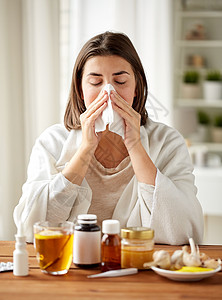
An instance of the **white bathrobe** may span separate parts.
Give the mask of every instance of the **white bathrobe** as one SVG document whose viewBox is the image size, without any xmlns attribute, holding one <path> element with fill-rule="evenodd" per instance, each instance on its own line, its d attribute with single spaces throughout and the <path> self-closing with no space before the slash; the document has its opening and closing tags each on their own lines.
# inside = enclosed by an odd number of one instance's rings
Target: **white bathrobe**
<svg viewBox="0 0 222 300">
<path fill-rule="evenodd" d="M 155 232 L 155 243 L 175 244 L 177 245 L 187 243 L 189 238 L 193 237 L 196 243 L 200 243 L 203 235 L 203 213 L 199 202 L 196 197 L 197 190 L 194 183 L 193 169 L 187 148 L 183 138 L 176 130 L 160 123 L 155 122 L 149 119 L 146 125 L 141 127 L 141 139 L 143 146 L 158 170 L 154 187 L 138 182 L 135 175 L 126 187 L 116 205 L 112 218 L 120 221 L 121 227 L 138 226 L 151 227 Z M 33 148 L 28 169 L 28 177 L 26 182 L 23 186 L 23 194 L 14 211 L 14 219 L 17 226 L 22 222 L 28 243 L 33 241 L 33 224 L 38 221 L 46 220 L 48 203 L 53 200 L 58 211 L 58 221 L 75 221 L 76 215 L 88 212 L 92 198 L 92 191 L 85 178 L 80 186 L 73 184 L 66 179 L 61 172 L 80 145 L 82 136 L 81 130 L 75 130 L 67 131 L 63 125 L 57 124 L 44 131 L 37 140 Z"/>
</svg>

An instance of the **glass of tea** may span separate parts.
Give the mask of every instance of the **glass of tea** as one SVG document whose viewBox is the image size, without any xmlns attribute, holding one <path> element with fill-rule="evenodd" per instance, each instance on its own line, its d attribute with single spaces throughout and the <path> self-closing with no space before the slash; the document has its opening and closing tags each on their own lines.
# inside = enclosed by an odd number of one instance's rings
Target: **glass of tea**
<svg viewBox="0 0 222 300">
<path fill-rule="evenodd" d="M 54 224 L 47 221 L 43 222 L 39 222 L 34 224 L 34 244 L 36 251 L 37 259 L 39 263 L 41 271 L 49 274 L 56 275 L 62 275 L 67 273 L 69 269 L 72 262 L 73 248 L 73 243 L 74 223 L 66 221 L 66 222 Z"/>
</svg>

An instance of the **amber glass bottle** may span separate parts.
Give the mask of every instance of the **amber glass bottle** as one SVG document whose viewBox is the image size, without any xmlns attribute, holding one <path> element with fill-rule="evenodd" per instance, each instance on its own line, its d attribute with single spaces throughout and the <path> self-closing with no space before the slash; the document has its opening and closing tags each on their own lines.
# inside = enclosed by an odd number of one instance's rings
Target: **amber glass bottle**
<svg viewBox="0 0 222 300">
<path fill-rule="evenodd" d="M 120 224 L 118 220 L 104 220 L 102 224 L 102 229 L 103 235 L 101 245 L 101 271 L 103 272 L 111 270 L 120 269 L 121 267 L 121 239 L 119 235 L 120 229 Z"/>
</svg>

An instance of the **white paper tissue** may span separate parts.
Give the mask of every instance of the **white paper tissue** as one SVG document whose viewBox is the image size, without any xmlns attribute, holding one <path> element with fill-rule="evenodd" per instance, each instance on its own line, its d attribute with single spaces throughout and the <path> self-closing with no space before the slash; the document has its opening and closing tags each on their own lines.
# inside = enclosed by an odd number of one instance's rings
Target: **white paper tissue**
<svg viewBox="0 0 222 300">
<path fill-rule="evenodd" d="M 113 110 L 110 97 L 110 92 L 113 90 L 115 90 L 113 86 L 111 84 L 107 84 L 103 89 L 104 91 L 105 89 L 108 93 L 109 98 L 107 102 L 108 104 L 104 111 L 102 113 L 97 119 L 95 122 L 95 132 L 101 132 L 105 130 L 108 123 L 108 127 L 110 131 L 115 133 L 119 135 L 124 139 L 124 122 L 122 118 L 117 112 Z"/>
</svg>

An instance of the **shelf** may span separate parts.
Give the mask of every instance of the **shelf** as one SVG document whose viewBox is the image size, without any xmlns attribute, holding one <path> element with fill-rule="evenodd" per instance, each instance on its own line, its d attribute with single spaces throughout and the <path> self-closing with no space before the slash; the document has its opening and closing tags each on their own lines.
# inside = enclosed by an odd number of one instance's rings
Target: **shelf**
<svg viewBox="0 0 222 300">
<path fill-rule="evenodd" d="M 188 71 L 192 71 L 194 70 L 198 72 L 201 76 L 205 76 L 211 69 L 203 67 L 201 68 L 202 67 L 191 66 L 185 65 L 184 67 L 180 69 L 176 69 L 175 71 L 175 75 L 179 76 L 183 76 L 184 74 L 184 72 Z M 222 73 L 222 69 L 218 68 L 216 69 Z"/>
<path fill-rule="evenodd" d="M 177 99 L 177 102 L 179 106 L 184 107 L 202 107 L 222 108 L 222 99 L 217 100 L 213 100 L 209 101 L 202 99 Z"/>
<path fill-rule="evenodd" d="M 189 71 L 194 71 L 194 70 L 198 72 L 201 76 L 200 80 L 205 78 L 203 77 L 207 76 L 206 75 L 211 69 L 206 68 L 202 68 L 193 66 L 186 66 L 186 64 L 183 68 L 175 70 L 174 72 L 176 73 L 173 73 L 177 76 L 183 76 L 184 74 L 184 72 Z M 218 68 L 216 69 L 222 73 L 222 69 Z"/>
<path fill-rule="evenodd" d="M 176 42 L 176 45 L 180 47 L 222 47 L 222 41 L 220 40 L 200 40 L 202 41 L 196 40 L 180 40 Z"/>
<path fill-rule="evenodd" d="M 207 147 L 208 151 L 211 152 L 222 152 L 222 143 L 192 143 L 190 147 L 200 146 L 204 146 Z"/>
<path fill-rule="evenodd" d="M 198 17 L 203 18 L 215 18 L 219 17 L 218 18 L 222 17 L 222 11 L 187 11 L 185 12 L 180 12 L 178 13 L 180 17 L 187 18 L 194 18 Z"/>
<path fill-rule="evenodd" d="M 209 70 L 218 70 L 222 73 L 222 36 L 221 32 L 222 20 L 222 0 L 218 0 L 218 10 L 215 5 L 210 5 L 206 11 L 204 6 L 196 6 L 195 0 L 190 2 L 190 7 L 185 10 L 184 1 L 174 0 L 174 39 L 174 50 L 173 57 L 174 61 L 173 68 L 173 106 L 175 108 L 175 127 L 179 129 L 184 136 L 190 136 L 190 140 L 200 141 L 202 133 L 197 130 L 196 126 L 198 121 L 197 112 L 202 110 L 208 113 L 211 120 L 218 114 L 222 114 L 222 95 L 216 96 L 220 99 L 213 98 L 208 100 L 204 99 L 204 81 Z M 186 95 L 181 88 L 184 73 L 189 70 L 196 70 L 200 75 L 200 94 L 198 99 L 193 99 L 189 98 L 189 94 Z M 203 143 L 209 150 L 211 152 L 220 152 L 222 155 L 222 144 L 212 143 Z M 212 0 L 199 0 L 199 5 L 204 5 Z M 209 127 L 209 141 L 211 141 L 210 137 L 211 133 L 211 126 Z M 199 64 L 201 67 L 196 67 L 191 64 Z M 194 56 L 200 56 L 199 62 Z M 203 28 L 197 26 L 198 24 L 203 25 Z"/>
</svg>

